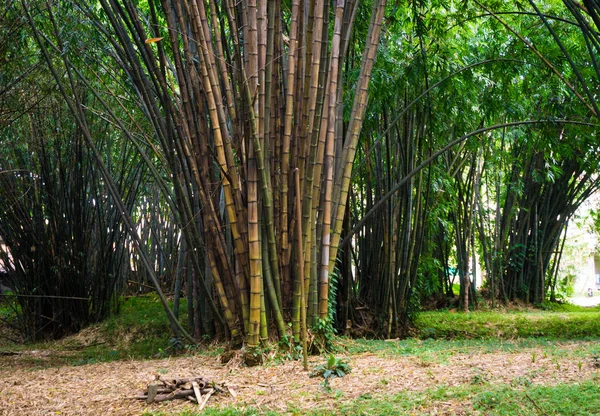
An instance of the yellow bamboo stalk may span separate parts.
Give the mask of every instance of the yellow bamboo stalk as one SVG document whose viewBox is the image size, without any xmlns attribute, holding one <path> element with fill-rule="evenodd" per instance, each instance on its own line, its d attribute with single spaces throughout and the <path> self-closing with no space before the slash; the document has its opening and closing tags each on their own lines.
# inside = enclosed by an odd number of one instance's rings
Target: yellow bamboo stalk
<svg viewBox="0 0 600 416">
<path fill-rule="evenodd" d="M 258 196 L 258 176 L 254 143 L 251 142 L 248 147 L 247 189 L 248 207 L 249 260 L 250 264 L 250 304 L 248 346 L 253 349 L 259 345 L 262 277 L 262 260 L 260 244 L 260 236 Z M 247 23 L 247 31 L 246 48 L 248 52 L 247 68 L 249 92 L 256 94 L 258 86 L 258 50 L 257 27 L 257 0 L 249 0 L 245 8 Z M 256 100 L 248 102 L 255 107 L 247 110 L 256 114 L 258 110 L 258 104 Z M 253 118 L 252 134 L 258 133 L 257 119 Z"/>
<path fill-rule="evenodd" d="M 289 46 L 287 79 L 284 122 L 284 130 L 281 159 L 281 223 L 280 223 L 282 243 L 282 250 L 285 254 L 289 249 L 288 222 L 289 222 L 288 203 L 288 180 L 290 161 L 290 148 L 293 123 L 295 94 L 296 88 L 296 69 L 297 51 L 298 21 L 300 4 L 300 0 L 293 0 L 292 4 Z"/>
<path fill-rule="evenodd" d="M 301 334 L 303 353 L 303 367 L 305 371 L 308 371 L 307 353 L 307 334 L 306 299 L 304 287 L 304 272 L 302 246 L 303 248 L 302 239 L 301 208 L 301 196 L 300 175 L 299 170 L 297 167 L 295 170 L 296 198 L 296 207 L 298 215 L 296 223 L 297 245 L 297 255 L 299 267 L 298 266 L 299 271 L 297 279 L 299 282 L 301 298 Z"/>
<path fill-rule="evenodd" d="M 356 148 L 367 104 L 369 81 L 377 50 L 382 23 L 385 10 L 386 0 L 378 0 L 373 3 L 373 9 L 365 53 L 365 57 L 362 63 L 361 70 L 357 84 L 357 91 L 354 102 L 342 157 L 340 169 L 336 169 L 336 185 L 332 199 L 336 205 L 333 211 L 335 215 L 331 248 L 329 255 L 329 270 L 333 270 L 337 256 L 338 249 L 351 178 L 351 173 L 356 152 Z"/>
<path fill-rule="evenodd" d="M 334 31 L 332 44 L 328 90 L 328 97 L 327 110 L 328 110 L 324 172 L 325 176 L 324 179 L 325 185 L 322 212 L 323 223 L 321 249 L 321 259 L 319 273 L 319 302 L 318 311 L 320 319 L 327 320 L 328 310 L 329 266 L 331 218 L 331 214 L 333 181 L 333 168 L 334 148 L 336 121 L 338 73 L 339 68 L 341 35 L 342 24 L 344 12 L 344 0 L 337 0 L 335 15 Z"/>
<path fill-rule="evenodd" d="M 235 199 L 232 189 L 232 182 L 237 189 L 239 181 L 232 155 L 231 145 L 227 128 L 222 128 L 225 124 L 225 119 L 219 85 L 214 67 L 211 63 L 212 55 L 212 45 L 203 3 L 196 0 L 190 0 L 193 26 L 196 38 L 200 44 L 202 53 L 199 55 L 201 76 L 212 128 L 218 164 L 225 174 L 221 175 L 226 208 L 236 249 L 239 255 L 242 270 L 247 274 L 246 246 L 239 231 L 238 220 L 238 211 L 235 206 L 235 200 L 240 205 L 239 197 Z M 225 138 L 227 138 L 227 149 L 225 145 Z"/>
</svg>

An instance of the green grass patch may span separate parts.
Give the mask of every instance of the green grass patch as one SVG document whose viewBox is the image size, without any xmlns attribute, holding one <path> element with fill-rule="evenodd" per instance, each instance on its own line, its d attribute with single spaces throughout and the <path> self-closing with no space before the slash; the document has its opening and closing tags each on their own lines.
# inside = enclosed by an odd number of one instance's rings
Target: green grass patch
<svg viewBox="0 0 600 416">
<path fill-rule="evenodd" d="M 460 354 L 478 354 L 515 353 L 530 350 L 536 350 L 531 354 L 561 358 L 573 358 L 587 362 L 593 357 L 600 357 L 600 345 L 596 340 L 584 341 L 555 340 L 544 338 L 519 338 L 510 340 L 498 339 L 425 339 L 411 338 L 392 342 L 376 340 L 344 340 L 341 344 L 350 355 L 365 353 L 374 353 L 381 356 L 388 357 L 400 356 L 405 357 L 414 357 L 425 362 L 431 361 L 442 364 L 448 363 L 453 355 Z"/>
<path fill-rule="evenodd" d="M 183 352 L 189 351 L 195 347 L 183 344 L 178 340 L 173 340 L 170 325 L 158 296 L 154 294 L 127 298 L 122 301 L 119 313 L 111 316 L 104 321 L 86 328 L 79 333 L 58 341 L 30 344 L 22 344 L 4 343 L 0 348 L 6 350 L 14 351 L 37 350 L 50 350 L 56 353 L 55 359 L 31 363 L 35 366 L 72 365 L 80 365 L 126 359 L 136 359 L 157 358 Z M 180 310 L 180 320 L 185 327 L 187 320 L 187 305 L 185 299 L 181 299 Z M 215 354 L 220 351 L 214 348 L 210 351 Z"/>
<path fill-rule="evenodd" d="M 583 312 L 528 311 L 502 312 L 488 311 L 464 313 L 456 312 L 423 312 L 418 315 L 415 321 L 415 326 L 420 338 L 446 339 L 459 338 L 497 338 L 505 339 L 535 337 L 540 337 L 558 339 L 578 339 L 596 337 L 600 337 L 600 312 L 594 310 Z"/>
<path fill-rule="evenodd" d="M 420 392 L 405 392 L 392 396 L 375 396 L 365 395 L 354 401 L 342 404 L 334 411 L 323 409 L 310 414 L 316 415 L 335 414 L 404 415 L 404 414 L 419 415 L 431 414 L 434 409 L 444 414 L 499 415 L 530 415 L 535 414 L 558 415 L 597 415 L 600 404 L 600 388 L 593 380 L 574 384 L 561 384 L 553 386 L 538 386 L 520 389 L 505 385 L 495 386 L 478 384 L 455 387 L 442 386 Z"/>
<path fill-rule="evenodd" d="M 392 395 L 386 395 L 365 393 L 357 398 L 349 401 L 333 392 L 329 396 L 334 399 L 333 404 L 310 410 L 304 410 L 291 404 L 286 414 L 319 416 L 334 415 L 407 415 L 452 414 L 498 416 L 521 416 L 538 414 L 551 415 L 597 415 L 600 404 L 600 387 L 595 380 L 587 380 L 580 383 L 545 386 L 532 386 L 490 385 L 485 382 L 453 387 L 444 385 L 422 391 L 405 391 Z M 189 416 L 209 415 L 214 416 L 235 416 L 280 415 L 276 412 L 246 407 L 228 407 L 219 409 L 207 408 L 201 413 L 191 410 L 185 411 L 180 415 Z M 165 412 L 145 412 L 146 416 L 167 416 Z"/>
<path fill-rule="evenodd" d="M 561 384 L 553 386 L 536 386 L 523 390 L 515 389 L 509 386 L 502 386 L 477 394 L 473 399 L 473 408 L 486 415 L 529 415 L 534 414 L 557 415 L 597 415 L 600 408 L 600 388 L 596 382 L 588 381 L 582 383 L 570 384 Z"/>
<path fill-rule="evenodd" d="M 567 303 L 549 302 L 547 301 L 537 306 L 540 310 L 559 312 L 600 312 L 600 305 L 592 307 L 582 306 L 566 302 Z"/>
<path fill-rule="evenodd" d="M 86 330 L 96 339 L 80 351 L 73 364 L 86 364 L 97 361 L 110 361 L 124 359 L 133 359 L 156 358 L 173 354 L 179 352 L 188 347 L 179 340 L 173 340 L 170 325 L 161 302 L 157 295 L 151 294 L 143 296 L 126 298 L 121 305 L 120 311 L 101 323 Z M 187 309 L 185 299 L 181 299 L 180 310 L 180 321 L 185 324 L 187 320 Z M 77 346 L 79 336 L 75 336 L 63 343 L 67 349 L 71 340 Z"/>
</svg>

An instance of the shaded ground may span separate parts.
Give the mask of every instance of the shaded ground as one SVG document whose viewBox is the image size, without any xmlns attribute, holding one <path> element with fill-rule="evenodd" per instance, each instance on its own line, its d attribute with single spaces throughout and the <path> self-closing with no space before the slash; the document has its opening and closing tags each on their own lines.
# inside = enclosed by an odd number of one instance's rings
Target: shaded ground
<svg viewBox="0 0 600 416">
<path fill-rule="evenodd" d="M 490 351 L 479 349 L 469 352 L 461 348 L 422 354 L 393 353 L 394 346 L 390 344 L 391 350 L 380 350 L 349 355 L 337 354 L 350 364 L 352 371 L 348 376 L 331 381 L 331 392 L 326 392 L 321 385 L 323 379 L 310 377 L 302 370 L 300 361 L 287 361 L 277 364 L 273 361 L 264 367 L 244 368 L 236 358 L 226 365 L 219 364 L 219 357 L 200 356 L 141 361 L 122 361 L 74 366 L 67 365 L 45 368 L 69 352 L 31 351 L 15 355 L 0 355 L 0 415 L 45 415 L 49 414 L 86 415 L 139 415 L 146 411 L 173 414 L 186 410 L 193 411 L 196 405 L 179 401 L 148 405 L 130 398 L 140 393 L 158 374 L 165 377 L 203 376 L 228 385 L 236 392 L 236 398 L 222 394 L 210 399 L 208 407 L 221 407 L 252 408 L 287 413 L 304 414 L 312 410 L 339 410 L 340 406 L 363 396 L 391 395 L 408 391 L 422 391 L 440 386 L 455 386 L 479 384 L 493 385 L 506 384 L 518 388 L 540 385 L 551 385 L 600 379 L 597 359 L 591 356 L 590 351 L 597 351 L 597 342 L 579 341 L 552 344 L 552 352 L 540 347 Z M 448 397 L 435 403 L 419 405 L 414 411 L 432 414 L 462 414 L 473 409 L 470 402 Z M 325 357 L 312 357 L 310 367 L 323 363 Z"/>
</svg>

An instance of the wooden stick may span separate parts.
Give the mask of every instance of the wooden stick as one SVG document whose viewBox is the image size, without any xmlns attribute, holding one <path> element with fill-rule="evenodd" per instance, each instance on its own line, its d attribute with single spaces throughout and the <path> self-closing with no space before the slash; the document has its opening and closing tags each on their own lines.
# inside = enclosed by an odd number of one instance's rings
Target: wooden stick
<svg viewBox="0 0 600 416">
<path fill-rule="evenodd" d="M 198 383 L 196 381 L 192 381 L 192 385 L 195 395 L 198 404 L 199 406 L 202 400 L 202 396 L 199 387 Z"/>
<path fill-rule="evenodd" d="M 202 411 L 207 403 L 208 401 L 208 400 L 214 392 L 214 389 L 210 389 L 208 393 L 206 395 L 202 403 L 199 407 L 199 411 Z"/>
<path fill-rule="evenodd" d="M 237 394 L 230 386 L 226 386 L 227 389 L 230 395 L 235 399 L 236 399 L 237 395 Z"/>
<path fill-rule="evenodd" d="M 152 384 L 148 386 L 148 394 L 146 398 L 146 403 L 150 404 L 151 403 L 152 403 L 157 395 L 158 387 L 156 384 Z"/>
</svg>

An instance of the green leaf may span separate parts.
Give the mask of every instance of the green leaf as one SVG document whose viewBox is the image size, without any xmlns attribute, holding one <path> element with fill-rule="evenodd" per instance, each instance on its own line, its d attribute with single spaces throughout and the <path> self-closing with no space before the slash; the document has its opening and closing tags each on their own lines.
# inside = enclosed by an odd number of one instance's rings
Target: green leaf
<svg viewBox="0 0 600 416">
<path fill-rule="evenodd" d="M 331 355 L 330 355 L 328 359 L 327 364 L 328 368 L 334 368 L 336 365 L 336 360 L 335 356 Z"/>
</svg>

